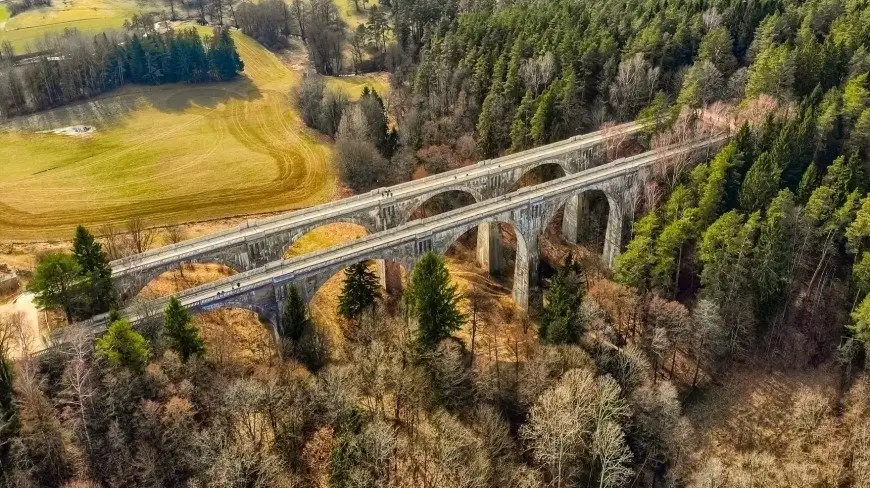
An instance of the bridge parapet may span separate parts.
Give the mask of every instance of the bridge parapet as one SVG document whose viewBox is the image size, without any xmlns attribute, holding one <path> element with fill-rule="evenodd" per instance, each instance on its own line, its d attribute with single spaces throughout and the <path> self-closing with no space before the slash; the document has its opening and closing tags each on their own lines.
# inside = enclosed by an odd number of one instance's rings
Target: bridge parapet
<svg viewBox="0 0 870 488">
<path fill-rule="evenodd" d="M 124 283 L 122 293 L 127 296 L 135 295 L 137 285 L 145 286 L 137 276 L 154 276 L 185 263 L 218 261 L 217 255 L 229 247 L 236 256 L 232 261 L 241 270 L 250 269 L 283 257 L 286 251 L 298 237 L 316 227 L 339 221 L 358 223 L 371 232 L 384 230 L 405 224 L 416 208 L 435 195 L 453 190 L 469 192 L 478 202 L 502 195 L 509 191 L 524 174 L 543 164 L 558 164 L 569 175 L 604 162 L 606 145 L 613 141 L 639 136 L 644 125 L 636 122 L 593 133 L 574 137 L 545 146 L 481 162 L 474 165 L 385 188 L 307 209 L 244 223 L 235 228 L 204 237 L 168 246 L 112 262 L 113 273 L 119 283 Z"/>
</svg>

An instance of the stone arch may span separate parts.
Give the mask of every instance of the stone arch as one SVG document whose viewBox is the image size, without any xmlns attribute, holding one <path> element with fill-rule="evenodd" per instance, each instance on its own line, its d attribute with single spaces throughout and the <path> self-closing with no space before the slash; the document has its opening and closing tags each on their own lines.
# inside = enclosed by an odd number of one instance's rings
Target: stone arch
<svg viewBox="0 0 870 488">
<path fill-rule="evenodd" d="M 277 326 L 277 318 L 275 315 L 275 310 L 261 304 L 253 303 L 246 300 L 232 299 L 228 300 L 220 300 L 206 306 L 190 311 L 194 314 L 199 314 L 217 311 L 225 309 L 244 309 L 256 313 L 261 320 L 268 323 L 274 327 Z"/>
<path fill-rule="evenodd" d="M 609 184 L 584 188 L 570 195 L 563 197 L 546 216 L 545 226 L 550 226 L 562 210 L 561 232 L 564 239 L 574 244 L 580 243 L 582 215 L 584 211 L 582 197 L 590 195 L 597 195 L 602 203 L 606 202 L 606 208 L 599 208 L 599 216 L 604 222 L 600 222 L 598 249 L 606 266 L 612 267 L 615 256 L 620 252 L 622 244 L 623 228 L 626 222 L 624 204 L 625 197 L 620 194 Z"/>
<path fill-rule="evenodd" d="M 605 189 L 592 187 L 575 193 L 564 200 L 560 206 L 563 210 L 561 230 L 563 236 L 569 243 L 576 244 L 582 243 L 595 249 L 599 252 L 603 252 L 604 241 L 606 234 L 606 227 L 610 219 L 610 211 L 615 205 L 613 196 Z"/>
<path fill-rule="evenodd" d="M 562 160 L 554 160 L 553 159 L 539 161 L 527 167 L 523 168 L 522 172 L 512 181 L 505 193 L 509 193 L 517 190 L 521 188 L 531 186 L 563 177 L 572 173 L 572 169 L 569 164 Z"/>
<path fill-rule="evenodd" d="M 223 255 L 204 255 L 184 259 L 179 261 L 135 271 L 129 271 L 121 277 L 114 277 L 115 286 L 122 303 L 129 301 L 140 294 L 150 284 L 166 273 L 181 269 L 186 265 L 193 264 L 204 265 L 215 264 L 229 268 L 235 273 L 239 273 L 245 270 L 244 266 L 231 256 Z"/>
<path fill-rule="evenodd" d="M 468 203 L 464 203 L 454 208 L 443 210 L 436 213 L 438 214 L 443 213 L 485 200 L 481 192 L 474 188 L 466 186 L 450 186 L 424 195 L 406 209 L 397 224 L 402 225 L 410 220 L 429 203 L 434 201 L 437 198 L 451 194 L 464 194 Z M 419 218 L 428 217 L 432 215 L 424 215 Z"/>
<path fill-rule="evenodd" d="M 279 311 L 276 306 L 274 299 L 268 299 L 269 303 L 258 303 L 241 298 L 234 299 L 220 300 L 202 307 L 191 309 L 190 312 L 195 315 L 202 315 L 214 312 L 234 310 L 244 310 L 252 312 L 256 315 L 258 321 L 268 329 L 272 338 L 276 343 L 280 343 L 280 320 Z"/>
<path fill-rule="evenodd" d="M 443 255 L 463 236 L 476 227 L 492 224 L 505 224 L 511 227 L 516 239 L 516 250 L 514 261 L 512 292 L 514 299 L 518 306 L 524 309 L 528 308 L 530 282 L 538 262 L 532 258 L 537 255 L 537 249 L 530 249 L 530 237 L 523 234 L 517 224 L 508 218 L 489 218 L 472 224 L 466 224 L 453 230 L 448 237 L 441 242 L 439 247 L 433 250 Z"/>
<path fill-rule="evenodd" d="M 377 232 L 371 224 L 364 220 L 353 217 L 342 217 L 294 231 L 290 236 L 287 244 L 283 246 L 281 255 L 276 259 L 288 259 L 298 256 L 292 252 L 301 245 L 305 246 L 298 255 L 339 245 Z M 328 230 L 342 224 L 352 226 L 346 233 L 329 235 Z M 324 242 L 316 242 L 312 243 L 316 248 L 308 249 L 304 242 L 310 237 L 318 241 L 325 240 L 325 245 L 318 245 Z M 325 236 L 318 236 L 318 233 L 325 233 Z M 339 239 L 346 236 L 348 239 Z"/>
<path fill-rule="evenodd" d="M 289 291 L 289 286 L 296 286 L 300 294 L 309 305 L 311 313 L 334 315 L 336 304 L 325 297 L 338 297 L 343 282 L 344 272 L 348 267 L 361 262 L 368 261 L 375 272 L 380 277 L 383 298 L 388 298 L 391 294 L 401 293 L 403 275 L 410 271 L 405 260 L 392 259 L 388 256 L 371 256 L 347 261 L 330 266 L 317 273 L 300 278 L 284 285 L 279 293 L 279 300 L 281 304 Z"/>
</svg>

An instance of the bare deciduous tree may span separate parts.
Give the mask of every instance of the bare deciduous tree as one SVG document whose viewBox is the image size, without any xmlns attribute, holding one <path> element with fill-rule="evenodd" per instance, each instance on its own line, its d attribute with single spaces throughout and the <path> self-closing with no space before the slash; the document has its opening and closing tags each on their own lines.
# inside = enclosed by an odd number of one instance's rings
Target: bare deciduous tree
<svg viewBox="0 0 870 488">
<path fill-rule="evenodd" d="M 138 253 L 142 253 L 150 247 L 153 242 L 155 234 L 153 229 L 149 228 L 144 218 L 140 217 L 133 217 L 126 224 L 126 229 L 134 250 Z"/>
<path fill-rule="evenodd" d="M 521 428 L 520 435 L 532 452 L 533 458 L 545 468 L 553 485 L 558 488 L 565 486 L 580 470 L 582 465 L 581 461 L 587 446 L 587 438 L 590 433 L 589 422 L 594 416 L 593 404 L 588 399 L 595 397 L 596 385 L 593 375 L 588 371 L 575 369 L 566 372 L 558 384 L 542 393 L 530 411 L 527 423 Z"/>
<path fill-rule="evenodd" d="M 624 433 L 618 423 L 611 421 L 607 421 L 597 427 L 593 435 L 592 444 L 592 451 L 594 456 L 600 464 L 600 469 L 597 484 L 598 488 L 610 488 L 623 486 L 633 472 L 628 466 L 633 457 L 631 450 L 627 446 Z"/>
<path fill-rule="evenodd" d="M 620 62 L 617 76 L 610 88 L 610 103 L 614 108 L 619 119 L 624 120 L 630 117 L 649 104 L 657 88 L 660 75 L 660 68 L 651 66 L 642 53 L 636 53 L 635 55 Z"/>
<path fill-rule="evenodd" d="M 527 88 L 533 92 L 535 96 L 540 95 L 542 88 L 546 86 L 552 79 L 555 74 L 557 62 L 553 53 L 548 51 L 547 53 L 536 58 L 526 59 L 522 61 L 519 69 L 519 73 L 523 80 Z"/>
</svg>

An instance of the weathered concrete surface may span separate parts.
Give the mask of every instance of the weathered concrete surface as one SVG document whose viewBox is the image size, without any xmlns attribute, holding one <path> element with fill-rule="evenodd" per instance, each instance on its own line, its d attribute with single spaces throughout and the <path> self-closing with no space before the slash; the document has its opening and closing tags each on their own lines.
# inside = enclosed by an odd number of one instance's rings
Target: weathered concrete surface
<svg viewBox="0 0 870 488">
<path fill-rule="evenodd" d="M 477 238 L 476 253 L 478 265 L 485 270 L 491 275 L 498 275 L 502 274 L 506 266 L 502 246 L 499 223 L 485 223 L 479 225 L 477 229 Z"/>
<path fill-rule="evenodd" d="M 610 266 L 620 251 L 625 227 L 634 211 L 637 198 L 651 166 L 662 159 L 684 154 L 706 157 L 721 146 L 727 136 L 721 136 L 679 147 L 648 152 L 512 193 L 367 236 L 338 247 L 288 260 L 271 262 L 261 267 L 183 292 L 179 297 L 183 305 L 194 313 L 228 307 L 246 308 L 255 311 L 280 330 L 279 313 L 290 286 L 295 286 L 308 301 L 330 277 L 350 264 L 366 260 L 380 259 L 399 264 L 410 271 L 419 257 L 430 251 L 443 254 L 453 242 L 469 230 L 483 225 L 508 224 L 514 228 L 517 238 L 513 296 L 518 306 L 527 307 L 531 288 L 537 280 L 538 263 L 540 259 L 539 240 L 548 224 L 559 210 L 575 196 L 594 190 L 603 192 L 610 204 L 603 259 Z M 135 323 L 158 315 L 166 303 L 165 299 L 147 303 L 141 307 L 127 309 L 123 313 Z M 97 316 L 86 323 L 98 329 L 105 326 L 107 316 Z"/>
<path fill-rule="evenodd" d="M 350 222 L 363 226 L 371 233 L 397 227 L 406 223 L 417 208 L 435 196 L 452 191 L 461 191 L 469 194 L 478 202 L 504 195 L 527 173 L 543 165 L 558 165 L 567 174 L 573 174 L 605 163 L 607 144 L 641 135 L 642 124 L 630 123 L 496 159 L 482 161 L 474 165 L 420 179 L 303 210 L 243 224 L 237 228 L 154 250 L 112 262 L 114 282 L 123 300 L 133 297 L 154 278 L 167 271 L 188 263 L 220 263 L 238 271 L 250 270 L 281 259 L 295 240 L 315 228 L 335 222 Z M 483 260 L 494 269 L 500 268 L 499 260 Z M 490 244 L 490 251 L 497 253 L 498 248 Z"/>
</svg>

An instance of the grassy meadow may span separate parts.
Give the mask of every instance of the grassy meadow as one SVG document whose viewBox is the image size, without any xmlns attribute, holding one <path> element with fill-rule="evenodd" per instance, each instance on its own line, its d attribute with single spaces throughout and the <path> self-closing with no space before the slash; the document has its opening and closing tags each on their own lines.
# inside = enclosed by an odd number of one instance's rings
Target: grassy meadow
<svg viewBox="0 0 870 488">
<path fill-rule="evenodd" d="M 48 33 L 59 33 L 67 29 L 76 29 L 83 32 L 99 32 L 104 30 L 121 28 L 125 20 L 138 11 L 149 10 L 158 5 L 148 0 L 137 1 L 129 0 L 53 0 L 53 6 L 28 10 L 10 18 L 5 7 L 0 7 L 0 42 L 9 41 L 17 52 L 25 52 L 28 46 Z"/>
<path fill-rule="evenodd" d="M 335 196 L 337 187 L 330 141 L 303 126 L 291 95 L 302 76 L 256 42 L 238 32 L 232 32 L 245 66 L 244 74 L 237 82 L 199 85 L 130 86 L 92 100 L 0 123 L 0 240 L 42 240 L 68 237 L 78 223 L 94 228 L 140 215 L 155 225 L 299 208 L 327 201 Z M 372 76 L 329 78 L 329 86 L 345 91 L 352 100 L 357 98 L 367 83 L 386 96 L 386 77 Z M 78 27 L 83 11 L 63 6 L 56 12 L 31 11 L 12 18 L 6 25 L 36 25 L 35 14 L 51 20 L 79 15 Z M 45 131 L 76 125 L 95 126 L 96 132 L 86 136 L 63 135 Z M 129 11 L 119 8 L 94 10 L 106 23 L 118 16 L 120 25 Z M 56 28 L 55 22 L 41 26 L 47 29 Z M 0 31 L 0 40 L 12 31 Z"/>
<path fill-rule="evenodd" d="M 364 10 L 359 13 L 354 5 L 354 0 L 335 0 L 338 12 L 351 29 L 355 29 L 357 26 L 366 22 L 368 18 L 367 13 L 367 9 L 373 5 L 379 5 L 379 0 L 359 0 L 359 4 Z"/>
<path fill-rule="evenodd" d="M 0 166 L 0 238 L 28 240 L 66 237 L 78 222 L 93 227 L 141 215 L 156 224 L 296 208 L 326 201 L 333 196 L 336 184 L 332 162 L 332 152 L 327 141 L 303 127 L 289 95 L 301 76 L 284 65 L 278 58 L 244 35 L 233 33 L 245 65 L 245 75 L 238 81 L 223 84 L 128 87 L 91 101 L 19 118 L 0 126 Z M 82 137 L 33 132 L 79 124 L 92 125 L 98 129 L 93 135 Z"/>
</svg>

